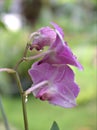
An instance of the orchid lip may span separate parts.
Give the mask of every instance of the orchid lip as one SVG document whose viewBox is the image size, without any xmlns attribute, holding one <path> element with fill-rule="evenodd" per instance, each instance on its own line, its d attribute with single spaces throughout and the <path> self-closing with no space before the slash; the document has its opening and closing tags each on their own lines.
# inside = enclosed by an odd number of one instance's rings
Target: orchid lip
<svg viewBox="0 0 97 130">
<path fill-rule="evenodd" d="M 38 62 L 36 62 L 29 71 L 30 76 L 33 81 L 34 85 L 25 92 L 26 95 L 30 94 L 32 92 L 35 97 L 40 99 L 44 101 L 47 100 L 49 103 L 60 106 L 67 108 L 70 108 L 76 106 L 76 100 L 75 100 L 79 92 L 78 87 L 78 86 L 74 81 L 74 74 L 72 70 L 69 66 L 65 65 L 66 66 L 53 66 L 50 64 L 46 63 L 42 63 L 39 65 L 38 66 Z"/>
</svg>

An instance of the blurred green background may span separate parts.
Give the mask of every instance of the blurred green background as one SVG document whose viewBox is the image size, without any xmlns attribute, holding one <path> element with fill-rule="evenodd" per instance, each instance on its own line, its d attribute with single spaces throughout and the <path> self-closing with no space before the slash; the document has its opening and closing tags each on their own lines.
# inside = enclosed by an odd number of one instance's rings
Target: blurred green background
<svg viewBox="0 0 97 130">
<path fill-rule="evenodd" d="M 84 71 L 80 71 L 73 67 L 76 75 L 76 81 L 79 85 L 81 90 L 79 95 L 77 99 L 78 105 L 76 108 L 70 109 L 65 109 L 51 105 L 46 102 L 43 102 L 34 98 L 32 95 L 29 96 L 27 104 L 27 109 L 29 125 L 29 130 L 49 130 L 54 120 L 59 124 L 60 130 L 97 130 L 96 119 L 97 114 L 96 107 L 96 100 L 97 72 L 97 40 L 96 35 L 97 37 L 97 15 L 96 17 L 97 9 L 97 5 L 96 0 L 36 0 L 1 0 L 0 3 L 0 68 L 5 67 L 14 67 L 16 63 L 22 55 L 28 39 L 30 33 L 44 26 L 49 26 L 51 21 L 55 22 L 63 28 L 65 35 L 65 39 L 68 43 L 68 45 L 72 48 L 73 52 L 78 58 L 84 68 Z M 2 100 L 6 114 L 7 114 L 8 120 L 12 130 L 24 130 L 23 126 L 23 122 L 21 102 L 17 87 L 16 82 L 13 76 L 9 74 L 5 73 L 0 73 L 0 95 L 2 96 Z M 30 67 L 33 61 L 26 63 L 22 63 L 19 68 L 20 77 L 25 91 L 31 85 L 31 81 L 27 71 Z M 0 130 L 5 130 L 3 120 L 1 113 L 0 114 Z M 30 55 L 35 55 L 35 51 L 31 52 L 30 51 Z"/>
</svg>

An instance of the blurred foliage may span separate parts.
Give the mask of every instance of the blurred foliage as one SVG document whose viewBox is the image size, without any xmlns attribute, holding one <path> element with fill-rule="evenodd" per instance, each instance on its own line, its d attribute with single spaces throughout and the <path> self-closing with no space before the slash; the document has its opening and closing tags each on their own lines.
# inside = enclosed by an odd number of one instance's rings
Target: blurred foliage
<svg viewBox="0 0 97 130">
<path fill-rule="evenodd" d="M 36 22 L 39 16 L 41 8 L 42 8 L 42 0 L 21 0 L 21 8 L 22 12 L 21 10 L 22 16 L 24 16 L 25 20 L 26 20 L 27 24 L 34 25 Z"/>
<path fill-rule="evenodd" d="M 55 0 L 60 4 L 67 3 L 68 2 L 73 3 L 71 2 L 76 2 L 76 0 Z"/>
<path fill-rule="evenodd" d="M 58 2 L 58 4 L 71 3 L 81 2 L 82 3 L 86 3 L 90 2 L 96 5 L 97 3 L 97 1 L 95 0 L 87 1 L 89 0 L 83 0 L 85 1 L 81 0 L 56 0 L 54 1 Z"/>
<path fill-rule="evenodd" d="M 6 67 L 13 68 L 17 62 L 21 57 L 23 53 L 24 49 L 26 45 L 28 33 L 27 35 L 27 31 L 25 35 L 25 31 L 23 30 L 22 30 L 18 32 L 14 32 L 14 33 L 8 30 L 1 30 L 0 33 L 1 38 L 0 39 L 0 68 L 2 67 Z M 15 90 L 11 88 L 15 88 L 15 82 L 13 76 L 5 73 L 3 75 L 3 73 L 1 74 L 0 72 L 0 88 L 2 88 L 2 91 L 6 93 L 6 92 L 9 93 L 9 92 L 11 93 L 10 89 L 12 89 L 12 91 Z M 24 67 L 23 65 L 20 72 L 20 74 L 22 70 L 22 75 L 23 77 L 21 78 L 25 78 L 26 76 L 25 72 L 26 74 L 27 72 L 28 68 L 25 63 Z M 29 64 L 28 65 L 29 67 Z"/>
<path fill-rule="evenodd" d="M 51 127 L 52 122 L 55 120 L 58 124 L 60 128 L 60 130 L 96 130 L 97 127 L 96 122 L 97 116 L 97 111 L 96 100 L 92 100 L 92 99 L 87 103 L 83 105 L 81 104 L 76 107 L 72 109 L 67 109 L 61 108 L 57 106 L 54 106 L 45 101 L 44 102 L 37 99 L 32 98 L 32 95 L 30 95 L 28 99 L 27 106 L 27 110 L 29 125 L 29 130 L 49 130 Z M 22 109 L 20 103 L 21 105 L 21 101 L 20 98 L 6 97 L 7 96 L 3 97 L 3 102 L 6 113 L 8 117 L 8 119 L 11 125 L 16 127 L 17 129 L 18 130 L 24 130 L 23 126 Z M 1 112 L 0 115 L 0 119 L 2 119 L 1 116 Z M 87 92 L 86 93 L 87 95 Z"/>
<path fill-rule="evenodd" d="M 4 11 L 3 9 L 4 12 L 9 12 L 9 10 L 13 0 L 5 0 L 4 3 L 4 8 L 3 6 Z"/>
<path fill-rule="evenodd" d="M 6 25 L 1 21 L 0 22 L 0 28 L 5 29 L 6 29 Z"/>
</svg>

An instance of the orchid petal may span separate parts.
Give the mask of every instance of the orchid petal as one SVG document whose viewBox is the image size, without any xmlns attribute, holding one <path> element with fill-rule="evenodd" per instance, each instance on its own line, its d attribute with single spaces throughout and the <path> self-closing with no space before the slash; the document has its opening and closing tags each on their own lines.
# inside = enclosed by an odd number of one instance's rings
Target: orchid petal
<svg viewBox="0 0 97 130">
<path fill-rule="evenodd" d="M 77 84 L 75 83 L 74 78 L 74 74 L 70 67 L 66 65 L 58 66 L 53 66 L 50 64 L 46 63 L 38 64 L 38 62 L 37 62 L 35 63 L 34 63 L 29 71 L 30 76 L 33 81 L 33 87 L 27 90 L 27 92 L 32 91 L 33 95 L 37 98 L 40 98 L 42 100 L 48 100 L 49 102 L 49 103 L 60 106 L 68 108 L 73 107 L 76 105 L 76 100 L 75 100 L 78 95 L 79 91 L 79 88 Z M 42 86 L 40 85 L 41 83 L 42 85 Z M 46 85 L 45 83 L 46 81 Z"/>
</svg>

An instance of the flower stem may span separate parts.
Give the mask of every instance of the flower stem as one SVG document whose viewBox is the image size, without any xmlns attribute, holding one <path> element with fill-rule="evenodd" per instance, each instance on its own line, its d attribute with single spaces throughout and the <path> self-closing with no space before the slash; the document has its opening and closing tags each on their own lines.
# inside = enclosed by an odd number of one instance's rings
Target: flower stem
<svg viewBox="0 0 97 130">
<path fill-rule="evenodd" d="M 28 125 L 27 114 L 26 109 L 25 96 L 23 93 L 21 97 L 22 98 L 22 102 L 23 110 L 24 122 L 25 130 L 28 130 Z"/>
<path fill-rule="evenodd" d="M 24 57 L 26 57 L 28 49 L 29 49 L 30 45 L 31 44 L 27 43 L 26 48 L 25 48 L 23 56 L 17 63 L 14 68 L 16 70 L 17 70 L 19 65 L 24 61 L 23 57 Z"/>
<path fill-rule="evenodd" d="M 28 126 L 27 115 L 26 109 L 25 96 L 24 92 L 22 88 L 21 81 L 20 83 L 20 78 L 17 72 L 15 73 L 18 86 L 19 91 L 21 96 L 22 102 L 22 106 L 23 112 L 24 122 L 25 130 L 28 130 Z"/>
<path fill-rule="evenodd" d="M 18 72 L 14 69 L 6 68 L 0 68 L 0 72 L 6 72 L 15 74 L 17 83 L 18 85 L 19 92 L 21 96 L 22 102 L 22 106 L 23 112 L 24 122 L 25 130 L 28 130 L 28 123 L 27 118 L 26 105 L 25 100 L 26 96 L 25 98 L 25 93 L 24 93 L 20 79 Z M 1 100 L 0 103 L 0 107 L 2 111 L 2 114 L 4 118 L 4 120 L 6 124 L 6 128 L 8 128 L 8 125 L 6 117 L 2 107 Z M 8 130 L 10 129 L 5 129 Z M 18 69 L 18 66 L 17 67 Z"/>
<path fill-rule="evenodd" d="M 29 49 L 30 45 L 31 44 L 27 43 L 23 56 L 24 57 L 26 57 L 28 49 Z"/>
<path fill-rule="evenodd" d="M 0 97 L 0 105 L 1 113 L 3 117 L 6 130 L 10 130 L 7 118 L 3 107 L 1 96 Z"/>
<path fill-rule="evenodd" d="M 6 72 L 15 74 L 17 83 L 18 85 L 19 92 L 21 96 L 22 102 L 22 106 L 23 112 L 24 122 L 25 130 L 28 130 L 28 125 L 27 116 L 26 107 L 25 100 L 25 96 L 22 86 L 18 72 L 14 69 L 6 68 L 0 68 L 0 72 Z M 6 116 L 3 109 L 2 104 L 0 99 L 0 106 L 2 114 L 3 115 L 6 127 L 6 130 L 10 130 L 9 129 L 7 121 Z M 17 65 L 17 67 L 18 67 L 18 66 Z"/>
<path fill-rule="evenodd" d="M 23 61 L 23 58 L 21 58 L 17 63 L 14 68 L 16 71 L 18 67 Z"/>
<path fill-rule="evenodd" d="M 26 108 L 25 97 L 26 99 L 25 94 L 23 90 L 19 75 L 17 71 L 18 68 L 20 64 L 24 61 L 23 57 L 26 57 L 28 49 L 29 49 L 30 45 L 31 44 L 27 43 L 23 56 L 17 63 L 14 68 L 15 69 L 4 68 L 0 68 L 0 72 L 5 72 L 3 71 L 10 73 L 14 73 L 15 74 L 18 86 L 19 92 L 21 96 L 22 102 L 23 116 L 24 120 L 24 124 L 25 130 L 28 130 L 28 126 L 27 115 Z M 3 114 L 4 116 L 4 113 L 2 110 Z M 5 130 L 10 130 L 8 129 L 7 129 Z M 0 106 L 1 108 L 1 103 Z M 5 119 L 6 121 L 6 118 Z"/>
<path fill-rule="evenodd" d="M 6 72 L 11 73 L 15 73 L 15 70 L 10 68 L 0 68 L 0 72 Z"/>
</svg>

